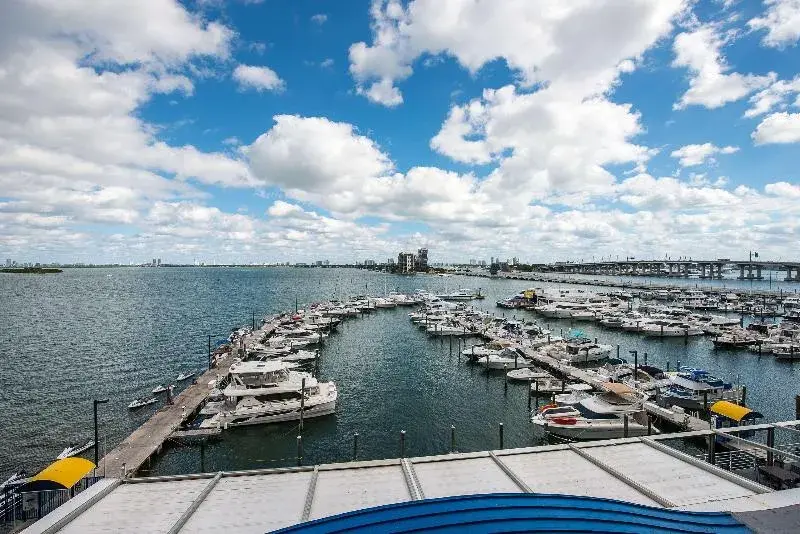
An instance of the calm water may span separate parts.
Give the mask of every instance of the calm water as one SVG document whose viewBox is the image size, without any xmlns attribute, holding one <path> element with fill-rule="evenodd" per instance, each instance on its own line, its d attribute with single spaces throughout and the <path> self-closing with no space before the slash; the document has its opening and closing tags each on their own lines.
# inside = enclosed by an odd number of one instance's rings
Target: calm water
<svg viewBox="0 0 800 534">
<path fill-rule="evenodd" d="M 108 398 L 111 402 L 101 407 L 101 451 L 112 448 L 152 413 L 148 407 L 132 415 L 126 408 L 132 398 L 148 393 L 156 384 L 172 381 L 179 371 L 205 365 L 208 333 L 222 339 L 233 326 L 250 324 L 253 311 L 256 316 L 293 309 L 296 297 L 301 303 L 365 293 L 383 293 L 385 287 L 404 291 L 481 286 L 488 297 L 475 305 L 497 312 L 493 302 L 530 286 L 530 282 L 474 278 L 402 277 L 345 269 L 164 268 L 160 269 L 121 268 L 117 269 L 77 269 L 50 276 L 0 274 L 0 354 L 0 419 L 3 441 L 0 451 L 0 477 L 24 465 L 30 472 L 49 462 L 69 443 L 87 440 L 92 434 L 92 398 Z M 305 463 L 350 460 L 354 433 L 359 432 L 359 459 L 398 456 L 400 430 L 406 430 L 406 452 L 410 455 L 438 454 L 449 449 L 451 424 L 456 427 L 456 448 L 461 451 L 481 450 L 499 445 L 498 424 L 504 422 L 506 447 L 541 444 L 528 419 L 525 385 L 505 384 L 501 375 L 490 375 L 458 358 L 456 343 L 427 337 L 409 322 L 406 309 L 383 310 L 345 322 L 323 347 L 319 377 L 336 381 L 340 394 L 337 415 L 308 421 L 303 434 Z M 668 360 L 707 368 L 732 381 L 739 375 L 748 386 L 748 403 L 774 420 L 793 418 L 799 364 L 787 363 L 745 352 L 714 351 L 708 339 L 649 341 L 635 334 L 608 331 L 580 323 L 587 335 L 621 347 L 623 356 L 631 350 L 648 353 L 648 363 L 663 366 Z M 224 434 L 224 440 L 206 447 L 205 470 L 271 467 L 295 463 L 297 427 L 289 423 L 234 429 Z M 154 474 L 200 471 L 200 453 L 197 447 L 169 448 L 153 465 Z M 552 330 L 569 329 L 570 323 L 550 320 Z"/>
</svg>

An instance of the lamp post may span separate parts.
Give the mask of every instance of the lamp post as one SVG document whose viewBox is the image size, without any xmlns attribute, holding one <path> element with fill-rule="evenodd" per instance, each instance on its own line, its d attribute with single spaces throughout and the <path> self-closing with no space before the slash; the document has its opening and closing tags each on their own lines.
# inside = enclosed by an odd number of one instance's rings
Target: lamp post
<svg viewBox="0 0 800 534">
<path fill-rule="evenodd" d="M 95 469 L 99 461 L 99 446 L 98 423 L 98 405 L 108 403 L 110 399 L 94 399 L 93 402 L 94 428 L 94 457 Z"/>
</svg>

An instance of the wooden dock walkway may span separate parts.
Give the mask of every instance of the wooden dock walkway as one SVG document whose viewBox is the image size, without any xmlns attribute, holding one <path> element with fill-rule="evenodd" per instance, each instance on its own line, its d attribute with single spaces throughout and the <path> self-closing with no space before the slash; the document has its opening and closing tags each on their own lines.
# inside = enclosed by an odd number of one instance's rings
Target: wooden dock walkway
<svg viewBox="0 0 800 534">
<path fill-rule="evenodd" d="M 122 478 L 134 476 L 139 469 L 154 455 L 160 452 L 165 441 L 178 431 L 183 422 L 193 416 L 207 397 L 211 389 L 209 383 L 216 380 L 221 373 L 227 375 L 230 366 L 237 355 L 233 350 L 217 361 L 216 365 L 199 376 L 195 382 L 173 398 L 173 404 L 165 406 L 157 411 L 144 423 L 101 459 L 96 469 L 97 475 L 114 478 Z M 273 322 L 256 331 L 258 335 L 273 332 L 277 325 Z"/>
</svg>

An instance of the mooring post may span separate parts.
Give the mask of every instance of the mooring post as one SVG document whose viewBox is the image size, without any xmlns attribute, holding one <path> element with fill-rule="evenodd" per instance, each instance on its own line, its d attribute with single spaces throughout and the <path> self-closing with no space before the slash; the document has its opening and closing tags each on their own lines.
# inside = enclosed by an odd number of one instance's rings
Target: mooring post
<svg viewBox="0 0 800 534">
<path fill-rule="evenodd" d="M 450 452 L 453 453 L 455 452 L 455 426 L 451 424 L 450 447 Z"/>
<path fill-rule="evenodd" d="M 650 414 L 647 414 L 647 434 L 649 437 L 652 433 L 652 418 Z"/>
<path fill-rule="evenodd" d="M 624 414 L 623 419 L 623 437 L 627 438 L 629 435 L 629 416 L 626 414 Z"/>
<path fill-rule="evenodd" d="M 715 455 L 716 435 L 712 433 L 708 435 L 708 463 L 715 464 Z"/>
<path fill-rule="evenodd" d="M 620 359 L 620 345 L 618 344 L 616 348 L 616 351 L 617 359 Z"/>
<path fill-rule="evenodd" d="M 302 447 L 302 435 L 298 435 L 297 438 L 297 465 L 300 466 L 302 465 L 303 450 Z"/>
<path fill-rule="evenodd" d="M 499 431 L 500 449 L 504 449 L 504 425 L 501 421 L 501 423 L 499 423 Z"/>
<path fill-rule="evenodd" d="M 300 411 L 300 416 L 299 429 L 302 434 L 304 424 L 304 406 L 305 402 L 306 382 L 306 378 L 302 378 L 301 383 L 301 388 Z"/>
<path fill-rule="evenodd" d="M 210 370 L 212 367 L 212 363 L 211 342 L 211 335 L 208 335 L 208 369 Z"/>
<path fill-rule="evenodd" d="M 703 394 L 703 409 L 706 414 L 708 413 L 708 391 L 704 389 Z"/>
<path fill-rule="evenodd" d="M 201 439 L 200 444 L 200 469 L 201 473 L 205 472 L 205 439 Z"/>
<path fill-rule="evenodd" d="M 353 435 L 353 460 L 354 462 L 357 458 L 358 450 L 358 439 L 359 435 L 357 431 Z"/>
<path fill-rule="evenodd" d="M 767 447 L 774 448 L 775 432 L 775 428 L 770 426 L 767 430 L 766 443 Z M 771 466 L 774 465 L 774 455 L 772 450 L 768 450 L 766 459 L 767 465 Z"/>
<path fill-rule="evenodd" d="M 795 420 L 800 420 L 800 394 L 799 394 L 795 396 Z"/>
<path fill-rule="evenodd" d="M 747 387 L 746 385 L 742 385 L 741 390 L 741 397 L 740 404 L 741 406 L 746 407 L 746 401 Z"/>
<path fill-rule="evenodd" d="M 406 431 L 401 429 L 400 434 L 400 457 L 403 458 L 405 457 L 405 441 Z"/>
<path fill-rule="evenodd" d="M 648 360 L 648 356 L 647 352 L 644 352 L 643 356 L 644 358 L 644 365 L 647 365 Z"/>
</svg>

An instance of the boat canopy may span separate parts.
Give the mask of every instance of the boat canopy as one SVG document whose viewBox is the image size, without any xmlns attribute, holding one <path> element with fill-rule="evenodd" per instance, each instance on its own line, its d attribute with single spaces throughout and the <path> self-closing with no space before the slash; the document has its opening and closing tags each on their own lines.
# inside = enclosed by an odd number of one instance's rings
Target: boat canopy
<svg viewBox="0 0 800 534">
<path fill-rule="evenodd" d="M 737 422 L 741 422 L 744 420 L 751 420 L 765 417 L 760 413 L 752 410 L 746 407 L 740 406 L 728 401 L 721 400 L 716 402 L 711 406 L 710 411 L 715 414 L 722 416 Z"/>
<path fill-rule="evenodd" d="M 26 483 L 21 486 L 18 491 L 23 492 L 29 492 L 70 489 L 85 476 L 92 471 L 95 467 L 94 463 L 86 459 L 78 457 L 69 457 L 54 462 L 33 477 Z"/>
<path fill-rule="evenodd" d="M 602 384 L 602 388 L 607 391 L 619 395 L 625 395 L 635 393 L 635 390 L 624 384 L 611 382 L 607 382 Z"/>
</svg>

